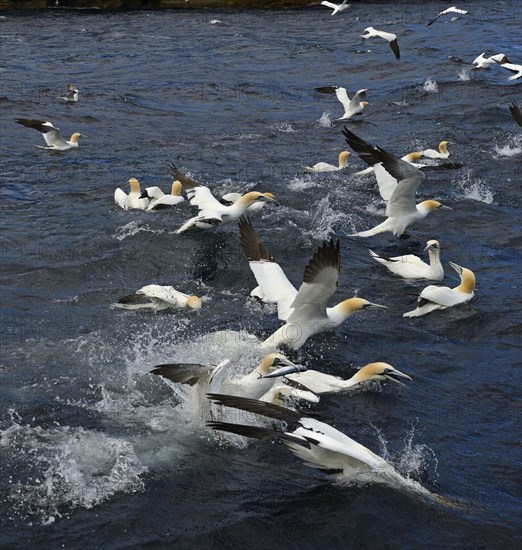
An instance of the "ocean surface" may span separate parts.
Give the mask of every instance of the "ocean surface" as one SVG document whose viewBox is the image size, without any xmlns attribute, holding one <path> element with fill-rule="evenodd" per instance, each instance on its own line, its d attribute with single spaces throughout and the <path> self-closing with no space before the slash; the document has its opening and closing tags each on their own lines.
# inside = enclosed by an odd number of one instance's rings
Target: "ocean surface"
<svg viewBox="0 0 522 550">
<path fill-rule="evenodd" d="M 0 451 L 0 546 L 12 548 L 510 548 L 520 544 L 521 454 L 520 450 L 521 278 L 520 197 L 522 134 L 507 108 L 512 99 L 522 106 L 521 86 L 501 67 L 472 72 L 469 65 L 480 52 L 505 53 L 515 64 L 522 61 L 522 4 L 515 1 L 461 3 L 472 15 L 453 21 L 446 16 L 428 28 L 425 23 L 446 5 L 419 2 L 356 5 L 334 18 L 326 8 L 291 11 L 208 11 L 115 12 L 50 10 L 24 14 L 4 12 L 1 18 L 1 126 L 2 331 Z M 217 194 L 254 189 L 274 193 L 281 205 L 265 208 L 251 219 L 259 235 L 296 286 L 315 248 L 332 237 L 341 241 L 342 267 L 332 305 L 355 294 L 390 308 L 356 314 L 336 330 L 311 338 L 292 358 L 312 368 L 347 378 L 366 363 L 383 360 L 413 377 L 405 388 L 387 385 L 324 397 L 309 410 L 385 458 L 403 474 L 446 500 L 439 503 L 392 485 L 358 480 L 339 483 L 306 466 L 279 442 L 258 442 L 213 433 L 203 425 L 209 414 L 189 387 L 174 387 L 148 373 L 155 365 L 172 361 L 212 364 L 231 357 L 236 377 L 251 371 L 262 355 L 257 345 L 281 325 L 273 309 L 249 299 L 255 281 L 239 245 L 237 226 L 177 235 L 173 232 L 196 211 L 187 203 L 159 212 L 123 211 L 113 203 L 114 190 L 135 176 L 146 186 L 170 187 L 169 160 Z M 343 109 L 334 96 L 316 94 L 315 86 L 344 85 L 350 94 L 367 87 L 369 107 L 346 127 L 399 156 L 450 140 L 450 161 L 464 165 L 456 170 L 430 170 L 419 191 L 419 199 L 436 198 L 454 210 L 433 213 L 411 231 L 419 238 L 384 235 L 360 240 L 347 235 L 380 223 L 384 210 L 374 179 L 350 175 L 365 167 L 354 153 L 343 173 L 304 176 L 302 167 L 321 161 L 335 163 L 345 144 L 337 118 Z M 427 239 L 440 240 L 448 287 L 459 284 L 449 260 L 476 272 L 476 296 L 469 304 L 416 319 L 403 319 L 426 282 L 405 282 L 370 260 L 367 247 L 387 255 L 422 252 Z M 110 307 L 117 299 L 149 283 L 167 284 L 204 298 L 204 308 L 195 312 L 132 312 Z M 58 153 L 36 148 L 45 143 L 37 132 L 13 123 L 18 117 L 50 120 L 66 134 L 82 132 L 79 149 Z M 402 57 L 398 62 L 384 41 L 364 41 L 358 36 L 369 25 L 398 34 Z M 70 81 L 81 90 L 77 105 L 58 100 Z"/>
</svg>

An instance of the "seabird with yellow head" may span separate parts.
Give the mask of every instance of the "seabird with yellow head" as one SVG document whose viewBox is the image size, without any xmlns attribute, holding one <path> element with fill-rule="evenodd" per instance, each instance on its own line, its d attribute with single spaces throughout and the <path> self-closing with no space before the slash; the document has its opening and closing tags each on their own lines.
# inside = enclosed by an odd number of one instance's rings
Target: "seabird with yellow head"
<svg viewBox="0 0 522 550">
<path fill-rule="evenodd" d="M 147 187 L 140 197 L 141 198 L 147 198 L 151 200 L 146 210 L 166 208 L 177 205 L 185 200 L 181 195 L 182 187 L 181 183 L 176 179 L 172 184 L 170 194 L 165 194 L 158 186 Z"/>
<path fill-rule="evenodd" d="M 149 205 L 149 199 L 142 195 L 139 181 L 135 178 L 130 178 L 128 181 L 128 185 L 130 186 L 130 190 L 128 194 L 124 192 L 121 188 L 116 188 L 114 195 L 114 200 L 123 210 L 134 209 L 146 210 Z"/>
<path fill-rule="evenodd" d="M 434 159 L 445 159 L 449 158 L 450 153 L 447 149 L 447 145 L 455 143 L 448 141 L 444 140 L 439 143 L 438 150 L 429 149 L 422 151 L 422 156 L 427 158 Z"/>
<path fill-rule="evenodd" d="M 73 133 L 69 140 L 65 140 L 60 132 L 59 128 L 53 126 L 51 122 L 42 120 L 30 119 L 15 119 L 15 122 L 26 127 L 35 129 L 41 133 L 48 146 L 37 146 L 37 147 L 48 150 L 52 150 L 63 151 L 75 148 L 78 148 L 78 139 L 83 135 L 80 133 Z"/>
<path fill-rule="evenodd" d="M 171 286 L 166 286 L 151 284 L 141 288 L 134 294 L 123 297 L 119 299 L 118 303 L 113 304 L 113 307 L 130 310 L 145 309 L 150 309 L 156 312 L 168 309 L 179 309 L 186 308 L 196 310 L 202 308 L 202 301 L 199 297 L 192 295 L 188 295 L 178 291 Z"/>
<path fill-rule="evenodd" d="M 342 151 L 339 155 L 338 160 L 338 166 L 333 165 L 325 162 L 321 162 L 317 163 L 312 166 L 306 166 L 304 171 L 311 173 L 318 173 L 339 171 L 347 167 L 347 162 L 349 155 L 350 157 L 350 152 L 346 151 Z"/>
<path fill-rule="evenodd" d="M 343 115 L 335 120 L 340 121 L 344 121 L 348 120 L 355 115 L 362 114 L 363 109 L 370 104 L 366 101 L 359 101 L 362 99 L 366 98 L 367 89 L 361 89 L 357 91 L 351 100 L 348 96 L 346 88 L 337 86 L 324 86 L 315 88 L 315 91 L 325 94 L 336 94 L 337 98 L 341 103 L 345 111 Z"/>
</svg>

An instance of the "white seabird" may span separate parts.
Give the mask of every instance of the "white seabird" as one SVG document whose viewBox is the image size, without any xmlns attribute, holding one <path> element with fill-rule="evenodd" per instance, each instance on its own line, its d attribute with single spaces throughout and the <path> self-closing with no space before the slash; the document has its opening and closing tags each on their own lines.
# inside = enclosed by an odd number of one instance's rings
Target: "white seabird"
<svg viewBox="0 0 522 550">
<path fill-rule="evenodd" d="M 485 51 L 478 56 L 473 60 L 474 69 L 486 69 L 495 64 L 505 62 L 510 63 L 509 59 L 502 53 L 493 55 L 485 58 Z"/>
<path fill-rule="evenodd" d="M 438 151 L 433 149 L 428 149 L 421 152 L 422 156 L 427 158 L 434 159 L 445 159 L 449 158 L 450 153 L 447 149 L 447 144 L 454 144 L 453 142 L 447 141 L 441 141 L 438 147 Z"/>
<path fill-rule="evenodd" d="M 231 192 L 226 194 L 221 197 L 220 202 L 226 206 L 229 206 L 235 203 L 245 195 L 246 193 L 241 194 L 236 192 Z M 257 201 L 249 206 L 247 209 L 247 212 L 255 212 L 260 210 L 266 206 L 267 202 Z M 275 197 L 272 193 L 266 192 L 264 195 L 269 198 L 275 200 Z"/>
<path fill-rule="evenodd" d="M 351 4 L 347 4 L 347 0 L 342 0 L 344 1 L 340 4 L 335 4 L 330 2 L 326 0 L 325 0 L 321 2 L 321 5 L 331 8 L 333 10 L 331 14 L 332 16 L 337 14 L 346 9 L 351 7 Z"/>
<path fill-rule="evenodd" d="M 184 199 L 181 195 L 182 185 L 177 179 L 172 184 L 172 185 L 170 194 L 165 194 L 158 186 L 147 187 L 140 197 L 141 199 L 146 198 L 150 199 L 150 203 L 145 210 L 149 210 L 172 207 L 184 201 Z"/>
<path fill-rule="evenodd" d="M 377 254 L 371 250 L 369 250 L 370 255 L 378 262 L 383 265 L 391 272 L 407 279 L 424 279 L 440 281 L 444 279 L 444 269 L 440 261 L 440 243 L 436 240 L 429 240 L 424 250 L 428 251 L 429 259 L 429 265 L 416 256 L 411 254 L 393 257 L 388 258 Z"/>
<path fill-rule="evenodd" d="M 149 204 L 149 199 L 142 197 L 139 181 L 135 178 L 131 178 L 127 181 L 130 187 L 130 191 L 128 195 L 120 188 L 115 189 L 114 200 L 123 210 L 134 209 L 146 210 Z"/>
<path fill-rule="evenodd" d="M 463 15 L 468 14 L 469 13 L 465 10 L 460 9 L 455 6 L 452 6 L 442 11 L 433 19 L 427 24 L 427 26 L 431 26 L 438 18 L 444 15 L 452 13 L 452 14 Z"/>
<path fill-rule="evenodd" d="M 459 274 L 461 281 L 457 287 L 453 288 L 431 285 L 425 288 L 418 297 L 418 305 L 416 309 L 403 314 L 404 317 L 418 317 L 439 309 L 444 309 L 465 303 L 472 299 L 474 295 L 475 281 L 475 276 L 473 272 L 454 263 L 450 262 L 451 267 Z"/>
<path fill-rule="evenodd" d="M 63 151 L 78 147 L 78 139 L 83 135 L 80 133 L 73 133 L 70 138 L 70 140 L 65 140 L 60 132 L 59 128 L 54 127 L 52 123 L 48 121 L 32 119 L 15 119 L 15 122 L 26 127 L 35 129 L 41 133 L 48 147 L 38 146 L 37 147 L 48 150 L 56 150 Z"/>
<path fill-rule="evenodd" d="M 345 111 L 343 115 L 335 120 L 340 121 L 344 121 L 349 119 L 355 115 L 362 114 L 363 109 L 370 104 L 366 101 L 359 101 L 366 97 L 367 89 L 361 89 L 357 91 L 351 100 L 348 96 L 346 88 L 337 86 L 324 86 L 315 88 L 315 91 L 326 94 L 336 94 L 337 98 L 341 103 Z"/>
<path fill-rule="evenodd" d="M 342 151 L 339 155 L 338 162 L 338 166 L 333 165 L 325 162 L 321 162 L 317 163 L 312 166 L 306 166 L 304 171 L 311 173 L 315 173 L 330 172 L 339 171 L 343 169 L 347 166 L 347 160 L 350 155 L 349 151 Z"/>
<path fill-rule="evenodd" d="M 229 206 L 220 203 L 212 194 L 210 189 L 189 178 L 179 171 L 172 162 L 169 166 L 175 178 L 180 181 L 187 190 L 187 195 L 191 204 L 197 206 L 199 210 L 199 214 L 186 222 L 175 232 L 180 234 L 194 227 L 206 229 L 216 226 L 237 221 L 248 209 L 252 205 L 258 202 L 269 202 L 273 204 L 277 204 L 277 202 L 271 193 L 262 193 L 254 191 L 244 194 L 235 202 Z"/>
<path fill-rule="evenodd" d="M 339 240 L 335 244 L 333 240 L 319 247 L 305 268 L 303 282 L 298 290 L 289 282 L 279 265 L 275 263 L 258 238 L 250 222 L 243 217 L 240 221 L 240 242 L 259 287 L 250 294 L 257 296 L 264 302 L 277 304 L 279 318 L 287 322 L 262 343 L 262 347 L 277 347 L 283 345 L 295 350 L 299 349 L 309 337 L 317 333 L 335 328 L 356 312 L 368 308 L 386 309 L 388 307 L 372 303 L 357 296 L 343 301 L 331 308 L 326 307 L 327 302 L 336 289 L 340 264 L 340 251 Z"/>
<path fill-rule="evenodd" d="M 377 30 L 372 27 L 369 27 L 364 30 L 364 34 L 360 36 L 365 39 L 371 38 L 378 37 L 382 38 L 388 42 L 390 47 L 396 58 L 398 61 L 400 58 L 400 51 L 397 36 L 394 34 L 382 31 Z"/>
<path fill-rule="evenodd" d="M 496 61 L 501 67 L 506 69 L 515 74 L 508 78 L 508 81 L 512 81 L 520 79 L 522 76 L 522 65 L 504 61 Z"/>
<path fill-rule="evenodd" d="M 409 225 L 422 219 L 432 211 L 440 208 L 451 209 L 434 200 L 426 200 L 416 205 L 415 200 L 416 191 L 425 176 L 419 169 L 387 152 L 379 146 L 372 146 L 345 128 L 343 132 L 347 142 L 367 164 L 373 165 L 379 185 L 379 190 L 383 199 L 387 201 L 386 211 L 387 219 L 380 224 L 369 230 L 356 233 L 350 236 L 368 237 L 385 232 L 390 232 L 396 235 L 401 235 Z"/>
<path fill-rule="evenodd" d="M 59 99 L 61 99 L 69 103 L 77 102 L 79 97 L 79 90 L 72 84 L 68 84 L 67 87 L 67 93 L 63 96 L 59 97 Z"/>
<path fill-rule="evenodd" d="M 509 104 L 509 109 L 511 114 L 517 125 L 522 127 L 522 112 L 515 101 L 513 100 L 512 99 L 510 106 Z"/>
<path fill-rule="evenodd" d="M 195 310 L 202 307 L 202 302 L 199 297 L 192 295 L 188 295 L 178 291 L 171 286 L 166 286 L 151 284 L 141 288 L 134 294 L 123 297 L 119 299 L 118 303 L 113 304 L 113 307 L 130 310 L 145 309 L 151 309 L 156 312 L 168 309 L 178 309 L 187 308 Z"/>
</svg>

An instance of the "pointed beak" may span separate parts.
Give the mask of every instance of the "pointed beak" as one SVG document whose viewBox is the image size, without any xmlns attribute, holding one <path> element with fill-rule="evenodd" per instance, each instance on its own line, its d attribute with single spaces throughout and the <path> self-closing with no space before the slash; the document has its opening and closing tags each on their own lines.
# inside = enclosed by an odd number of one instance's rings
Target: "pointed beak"
<svg viewBox="0 0 522 550">
<path fill-rule="evenodd" d="M 453 262 L 450 261 L 449 263 L 452 268 L 459 274 L 461 274 L 463 270 L 463 268 L 457 264 Z"/>
<path fill-rule="evenodd" d="M 448 210 L 452 211 L 453 209 L 452 208 L 445 205 L 443 205 L 441 204 L 440 208 L 447 210 Z"/>
<path fill-rule="evenodd" d="M 384 375 L 386 379 L 395 383 L 402 386 L 406 387 L 406 385 L 399 380 L 403 379 L 411 381 L 413 379 L 407 375 L 395 369 L 395 370 L 388 372 L 387 371 Z"/>
<path fill-rule="evenodd" d="M 370 302 L 370 303 L 365 306 L 365 308 L 370 309 L 390 309 L 386 306 L 373 303 Z"/>
<path fill-rule="evenodd" d="M 433 245 L 427 245 L 424 249 L 424 251 L 434 250 L 435 248 L 435 246 Z"/>
<path fill-rule="evenodd" d="M 280 203 L 274 198 L 270 198 L 272 197 L 263 196 L 265 197 L 262 200 L 266 201 L 264 202 L 269 202 L 277 206 Z"/>
</svg>

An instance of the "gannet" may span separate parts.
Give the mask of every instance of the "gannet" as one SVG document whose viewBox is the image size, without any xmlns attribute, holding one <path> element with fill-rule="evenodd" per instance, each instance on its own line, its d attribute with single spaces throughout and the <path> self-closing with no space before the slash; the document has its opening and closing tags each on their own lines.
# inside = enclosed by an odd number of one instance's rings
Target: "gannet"
<svg viewBox="0 0 522 550">
<path fill-rule="evenodd" d="M 157 186 L 146 188 L 144 192 L 140 195 L 140 199 L 146 198 L 150 199 L 150 202 L 146 209 L 147 210 L 166 208 L 176 205 L 184 201 L 184 199 L 181 195 L 182 185 L 177 179 L 172 183 L 171 194 L 166 194 Z"/>
<path fill-rule="evenodd" d="M 206 229 L 216 226 L 237 221 L 247 210 L 251 205 L 260 202 L 269 202 L 273 204 L 277 204 L 277 202 L 271 193 L 264 194 L 256 191 L 249 192 L 243 195 L 235 202 L 231 205 L 227 206 L 219 202 L 212 194 L 210 189 L 189 178 L 179 171 L 173 163 L 168 164 L 176 180 L 177 178 L 187 190 L 187 195 L 191 204 L 196 205 L 199 209 L 199 214 L 186 222 L 175 232 L 180 234 L 194 227 Z"/>
<path fill-rule="evenodd" d="M 120 188 L 115 189 L 114 198 L 115 201 L 123 210 L 134 209 L 146 210 L 149 204 L 149 198 L 142 198 L 142 195 L 139 181 L 135 178 L 131 178 L 127 181 L 131 189 L 128 195 Z"/>
<path fill-rule="evenodd" d="M 509 104 L 509 109 L 513 118 L 518 125 L 522 127 L 522 112 L 514 100 L 513 99 L 510 105 Z"/>
<path fill-rule="evenodd" d="M 485 58 L 485 51 L 478 56 L 473 60 L 474 69 L 486 69 L 495 64 L 495 63 L 510 62 L 508 58 L 502 53 L 493 55 Z"/>
<path fill-rule="evenodd" d="M 72 84 L 68 84 L 67 87 L 67 93 L 63 96 L 59 97 L 59 99 L 62 99 L 67 102 L 77 102 L 78 100 L 79 94 L 79 90 Z"/>
<path fill-rule="evenodd" d="M 348 96 L 345 88 L 337 86 L 326 86 L 315 88 L 315 91 L 326 94 L 336 93 L 337 98 L 341 103 L 345 111 L 343 115 L 335 120 L 342 121 L 350 119 L 353 115 L 361 114 L 365 106 L 369 104 L 367 101 L 361 101 L 359 100 L 366 97 L 367 89 L 361 89 L 357 91 L 351 100 Z"/>
<path fill-rule="evenodd" d="M 300 389 L 308 390 L 317 395 L 336 392 L 347 391 L 359 385 L 374 381 L 382 382 L 389 381 L 402 385 L 399 379 L 412 380 L 409 376 L 399 371 L 389 364 L 382 362 L 375 362 L 366 365 L 350 378 L 346 380 L 327 374 L 313 370 L 307 370 L 301 373 L 288 374 L 285 378 L 289 381 L 290 385 Z"/>
<path fill-rule="evenodd" d="M 427 26 L 431 26 L 438 18 L 446 14 L 453 13 L 460 15 L 464 15 L 468 13 L 467 11 L 460 9 L 455 6 L 452 6 L 442 11 L 433 19 L 427 24 Z"/>
<path fill-rule="evenodd" d="M 510 71 L 516 73 L 507 79 L 509 80 L 507 81 L 511 81 L 520 79 L 522 75 L 522 65 L 518 64 L 514 64 L 509 62 L 503 61 L 499 61 L 495 60 L 500 66 Z"/>
<path fill-rule="evenodd" d="M 423 218 L 432 211 L 440 208 L 451 209 L 434 200 L 427 200 L 415 205 L 415 195 L 418 188 L 425 176 L 419 169 L 389 153 L 380 147 L 371 145 L 355 135 L 345 127 L 343 133 L 347 142 L 367 164 L 373 165 L 379 186 L 379 190 L 383 199 L 387 201 L 386 212 L 387 218 L 384 222 L 369 230 L 353 234 L 352 236 L 367 237 L 389 231 L 395 235 L 401 235 L 409 225 Z"/>
<path fill-rule="evenodd" d="M 401 59 L 400 58 L 400 52 L 396 34 L 394 34 L 385 32 L 377 30 L 372 27 L 369 27 L 364 30 L 364 34 L 360 36 L 365 39 L 376 37 L 382 38 L 388 41 L 389 45 L 397 60 Z"/>
<path fill-rule="evenodd" d="M 415 163 L 415 161 L 420 159 L 422 156 L 422 152 L 411 152 L 400 158 L 418 168 L 426 166 L 427 165 Z M 351 175 L 357 176 L 366 175 L 374 172 L 373 166 L 370 166 L 365 169 L 360 171 Z"/>
<path fill-rule="evenodd" d="M 431 285 L 425 288 L 418 297 L 418 305 L 416 309 L 403 314 L 404 317 L 418 317 L 439 309 L 444 309 L 465 303 L 472 299 L 474 295 L 475 281 L 475 276 L 473 272 L 454 263 L 450 262 L 451 267 L 459 274 L 461 281 L 457 287 L 453 288 Z"/>
<path fill-rule="evenodd" d="M 351 7 L 351 4 L 347 4 L 347 0 L 343 0 L 342 4 L 335 4 L 325 0 L 321 2 L 321 5 L 323 5 L 332 9 L 333 11 L 331 14 L 332 16 L 337 14 L 346 9 Z"/>
<path fill-rule="evenodd" d="M 113 307 L 130 310 L 134 310 L 146 308 L 156 311 L 161 311 L 167 309 L 178 309 L 187 308 L 195 310 L 202 307 L 202 302 L 200 298 L 194 295 L 190 296 L 176 290 L 171 286 L 164 286 L 152 284 L 143 287 L 137 290 L 135 294 L 125 296 L 119 299 L 118 303 L 113 304 Z"/>
<path fill-rule="evenodd" d="M 440 243 L 436 240 L 429 240 L 424 250 L 428 251 L 429 259 L 429 264 L 427 264 L 418 257 L 412 254 L 387 258 L 379 255 L 369 249 L 370 255 L 378 262 L 385 266 L 391 272 L 407 279 L 424 279 L 441 281 L 444 277 L 444 270 L 440 260 Z"/>
<path fill-rule="evenodd" d="M 274 373 L 284 367 L 287 373 L 298 372 L 302 367 L 293 363 L 283 355 L 278 353 L 271 353 L 266 355 L 252 372 L 240 378 L 230 378 L 230 360 L 223 361 L 216 366 L 185 363 L 175 363 L 159 365 L 149 372 L 158 375 L 175 383 L 186 384 L 193 386 L 197 384 L 203 386 L 205 390 L 214 387 L 220 387 L 224 382 L 227 390 L 235 394 L 256 399 L 262 398 L 274 386 L 278 383 L 277 377 L 271 377 Z M 224 374 L 229 374 L 226 380 Z"/>
<path fill-rule="evenodd" d="M 333 165 L 325 162 L 319 162 L 312 166 L 306 166 L 304 171 L 311 173 L 317 173 L 338 171 L 344 169 L 347 165 L 347 160 L 350 155 L 349 151 L 342 151 L 339 155 L 338 162 L 338 166 Z"/>
<path fill-rule="evenodd" d="M 32 128 L 42 133 L 42 136 L 49 147 L 39 146 L 36 147 L 48 150 L 58 150 L 62 151 L 78 147 L 78 139 L 83 135 L 79 133 L 73 133 L 69 141 L 65 140 L 60 132 L 59 128 L 54 127 L 52 123 L 48 121 L 29 119 L 15 119 L 15 122 L 29 128 Z"/>
<path fill-rule="evenodd" d="M 447 144 L 454 144 L 453 142 L 447 141 L 441 141 L 438 148 L 438 151 L 433 149 L 429 149 L 422 151 L 422 156 L 427 158 L 434 159 L 446 159 L 449 157 L 449 153 L 447 149 Z"/>
<path fill-rule="evenodd" d="M 221 203 L 227 206 L 229 206 L 235 203 L 245 195 L 240 193 L 235 192 L 231 192 L 222 196 L 220 200 Z M 265 207 L 267 203 L 262 201 L 260 201 L 252 204 L 248 207 L 247 212 L 258 211 Z M 264 195 L 269 198 L 275 200 L 275 197 L 272 193 L 266 192 Z"/>
</svg>

